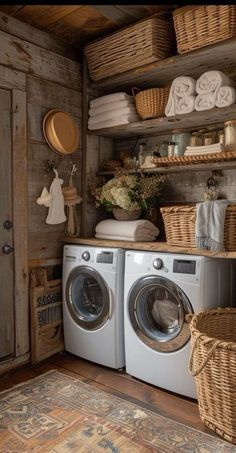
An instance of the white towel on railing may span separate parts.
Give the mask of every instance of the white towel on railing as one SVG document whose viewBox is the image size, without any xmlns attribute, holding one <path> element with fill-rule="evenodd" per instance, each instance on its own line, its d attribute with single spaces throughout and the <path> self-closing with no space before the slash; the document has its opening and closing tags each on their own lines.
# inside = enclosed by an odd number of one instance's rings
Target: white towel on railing
<svg viewBox="0 0 236 453">
<path fill-rule="evenodd" d="M 224 225 L 225 221 L 226 209 L 229 204 L 229 200 L 218 200 L 214 201 L 206 201 L 202 203 L 197 203 L 196 208 L 196 219 L 195 230 L 196 246 L 203 249 L 210 250 L 216 252 L 222 252 L 224 249 L 223 243 L 224 239 Z"/>
<path fill-rule="evenodd" d="M 115 102 L 123 100 L 132 100 L 133 98 L 133 97 L 124 92 L 117 92 L 119 93 L 114 93 L 102 96 L 98 98 L 94 99 L 90 101 L 90 108 L 95 107 L 112 102 Z"/>
<path fill-rule="evenodd" d="M 181 114 L 190 113 L 194 111 L 195 109 L 195 96 L 193 95 L 187 95 L 189 96 L 185 96 L 179 99 L 176 104 L 176 114 Z"/>
<path fill-rule="evenodd" d="M 135 114 L 128 114 L 113 118 L 109 120 L 102 121 L 95 124 L 89 124 L 88 127 L 89 130 L 95 130 L 122 125 L 129 124 L 135 122 L 139 122 L 140 120 L 140 118 Z"/>
<path fill-rule="evenodd" d="M 90 107 L 89 111 L 89 115 L 93 117 L 93 116 L 113 110 L 120 109 L 127 107 L 135 107 L 135 103 L 133 98 L 129 99 L 131 100 L 123 100 L 115 102 L 112 102 L 106 103 L 96 107 Z"/>
<path fill-rule="evenodd" d="M 165 116 L 174 116 L 177 112 L 177 105 L 181 98 L 187 98 L 195 94 L 195 90 L 196 82 L 192 77 L 186 76 L 181 76 L 174 79 L 171 86 L 170 90 L 167 104 L 165 110 Z M 189 113 L 189 112 L 183 111 L 183 107 L 181 110 L 181 103 L 179 109 L 179 113 Z M 187 103 L 187 99 L 185 99 L 184 103 L 185 107 Z M 192 100 L 189 104 L 191 105 Z"/>
<path fill-rule="evenodd" d="M 216 70 L 212 70 L 204 73 L 200 76 L 196 83 L 196 92 L 199 94 L 203 94 L 207 93 L 214 92 L 220 88 L 222 86 L 233 86 L 233 81 L 225 74 L 221 71 Z"/>
<path fill-rule="evenodd" d="M 211 109 L 215 107 L 216 99 L 217 92 L 210 92 L 212 93 L 199 94 L 196 96 L 195 101 L 195 110 L 198 111 L 203 111 Z"/>
<path fill-rule="evenodd" d="M 217 92 L 215 105 L 218 107 L 226 107 L 231 105 L 234 104 L 236 99 L 235 88 L 234 88 L 230 86 L 221 86 Z"/>
<path fill-rule="evenodd" d="M 98 234 L 106 235 L 125 236 L 131 237 L 137 235 L 137 234 L 153 236 L 159 236 L 159 230 L 153 223 L 148 220 L 144 219 L 140 219 L 132 221 L 121 221 L 113 219 L 107 219 L 100 222 L 96 225 L 95 232 Z"/>
<path fill-rule="evenodd" d="M 110 111 L 105 112 L 94 116 L 89 118 L 88 123 L 88 125 L 94 125 L 97 123 L 98 123 L 116 118 L 124 115 L 128 115 L 137 114 L 136 108 L 134 106 L 132 107 L 127 107 Z"/>
</svg>

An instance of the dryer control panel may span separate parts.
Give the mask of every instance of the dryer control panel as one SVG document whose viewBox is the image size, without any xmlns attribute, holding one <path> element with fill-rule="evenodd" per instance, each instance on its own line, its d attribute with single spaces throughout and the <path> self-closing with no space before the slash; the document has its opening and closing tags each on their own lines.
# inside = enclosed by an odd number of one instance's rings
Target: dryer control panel
<svg viewBox="0 0 236 453">
<path fill-rule="evenodd" d="M 196 272 L 196 261 L 194 260 L 178 259 L 174 259 L 173 262 L 173 273 L 193 274 L 197 273 Z"/>
</svg>

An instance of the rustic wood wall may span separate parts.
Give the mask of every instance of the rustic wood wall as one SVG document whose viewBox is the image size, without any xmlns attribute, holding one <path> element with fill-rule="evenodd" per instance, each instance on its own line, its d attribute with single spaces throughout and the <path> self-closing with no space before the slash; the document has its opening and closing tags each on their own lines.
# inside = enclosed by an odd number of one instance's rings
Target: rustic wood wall
<svg viewBox="0 0 236 453">
<path fill-rule="evenodd" d="M 28 203 L 29 259 L 52 258 L 61 256 L 62 252 L 61 239 L 64 235 L 64 224 L 54 226 L 44 224 L 48 209 L 35 203 L 44 185 L 49 189 L 54 173 L 47 174 L 45 170 L 45 164 L 47 160 L 54 160 L 58 166 L 59 174 L 67 185 L 69 181 L 69 172 L 74 161 L 80 168 L 74 179 L 79 191 L 81 178 L 82 122 L 82 107 L 81 92 L 82 88 L 81 75 L 81 65 L 71 59 L 71 54 L 75 59 L 75 53 L 68 48 L 45 33 L 38 30 L 13 18 L 0 13 L 0 50 L 1 80 L 8 76 L 5 68 L 17 69 L 19 73 L 26 74 L 27 126 L 28 160 Z M 58 155 L 46 144 L 42 131 L 42 123 L 43 117 L 47 111 L 55 108 L 62 109 L 70 113 L 75 120 L 80 130 L 80 141 L 79 150 L 63 159 Z M 77 207 L 79 215 L 81 209 Z"/>
</svg>

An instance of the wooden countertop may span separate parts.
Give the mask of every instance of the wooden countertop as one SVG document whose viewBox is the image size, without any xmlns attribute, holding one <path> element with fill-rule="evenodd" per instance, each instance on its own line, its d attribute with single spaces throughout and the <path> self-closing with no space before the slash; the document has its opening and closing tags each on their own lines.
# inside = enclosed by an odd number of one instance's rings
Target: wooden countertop
<svg viewBox="0 0 236 453">
<path fill-rule="evenodd" d="M 105 247 L 113 247 L 118 248 L 140 250 L 160 252 L 185 254 L 203 256 L 213 257 L 220 258 L 231 258 L 236 259 L 236 251 L 229 252 L 225 252 L 217 253 L 200 249 L 194 248 L 188 248 L 168 245 L 166 242 L 134 242 L 126 241 L 108 240 L 104 240 L 92 238 L 69 238 L 67 237 L 63 239 L 63 242 L 70 244 L 86 245 L 90 246 Z"/>
</svg>

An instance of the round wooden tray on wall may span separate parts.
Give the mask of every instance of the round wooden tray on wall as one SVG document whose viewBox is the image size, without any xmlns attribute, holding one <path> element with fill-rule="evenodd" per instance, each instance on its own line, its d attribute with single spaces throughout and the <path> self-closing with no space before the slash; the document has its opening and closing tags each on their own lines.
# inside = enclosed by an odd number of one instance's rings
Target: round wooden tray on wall
<svg viewBox="0 0 236 453">
<path fill-rule="evenodd" d="M 48 111 L 43 120 L 43 131 L 45 139 L 50 147 L 57 153 L 61 155 L 66 155 L 75 152 L 78 147 L 79 143 L 79 133 L 78 128 L 72 117 L 66 112 L 56 109 Z"/>
</svg>

